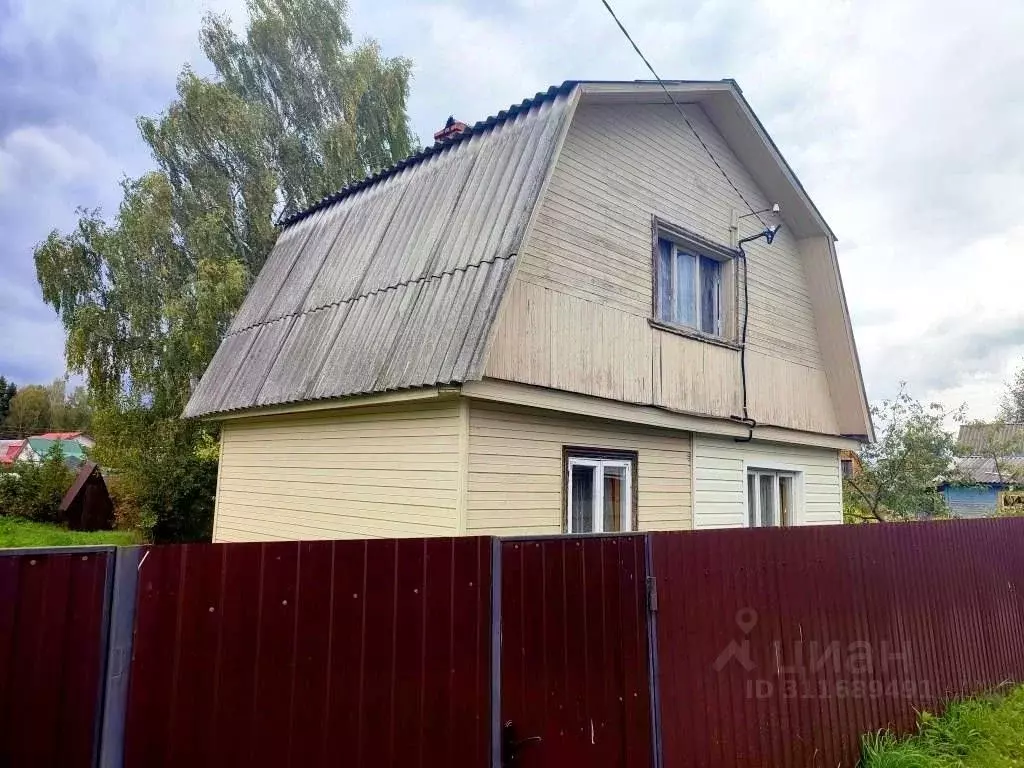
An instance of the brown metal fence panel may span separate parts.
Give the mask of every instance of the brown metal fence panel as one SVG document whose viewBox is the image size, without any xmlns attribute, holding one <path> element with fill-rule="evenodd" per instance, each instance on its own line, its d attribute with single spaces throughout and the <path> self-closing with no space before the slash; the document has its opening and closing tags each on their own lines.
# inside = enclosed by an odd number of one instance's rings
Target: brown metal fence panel
<svg viewBox="0 0 1024 768">
<path fill-rule="evenodd" d="M 426 768 L 488 766 L 491 734 L 490 705 L 491 542 L 487 538 L 200 545 L 150 548 L 141 562 L 135 636 L 128 705 L 125 766 L 191 768 L 202 766 L 419 766 Z"/>
<path fill-rule="evenodd" d="M 657 644 L 663 753 L 665 768 L 855 765 L 862 735 L 888 727 L 905 733 L 914 727 L 917 711 L 938 708 L 949 699 L 986 690 L 1010 681 L 1024 681 L 1024 519 L 915 524 L 692 532 L 652 535 L 653 570 L 658 584 Z"/>
<path fill-rule="evenodd" d="M 0 554 L 0 765 L 73 768 L 92 766 L 96 749 L 97 719 L 105 624 L 104 617 L 112 549 L 53 553 Z"/>
<path fill-rule="evenodd" d="M 528 741 L 506 757 L 522 768 L 562 768 L 567 765 L 594 768 L 648 768 L 651 764 L 651 728 L 647 647 L 645 542 L 642 536 L 618 537 L 566 537 L 502 541 L 501 654 L 501 720 L 512 724 L 515 741 L 539 736 L 539 741 Z"/>
</svg>

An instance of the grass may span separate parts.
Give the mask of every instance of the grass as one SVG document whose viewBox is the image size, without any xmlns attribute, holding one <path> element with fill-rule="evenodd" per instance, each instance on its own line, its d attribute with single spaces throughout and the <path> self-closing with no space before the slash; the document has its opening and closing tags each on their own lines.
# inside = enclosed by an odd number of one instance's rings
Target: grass
<svg viewBox="0 0 1024 768">
<path fill-rule="evenodd" d="M 900 739 L 887 731 L 867 737 L 864 742 L 862 768 L 1024 768 L 1024 685 L 998 695 L 955 702 L 940 716 L 924 713 L 920 714 L 918 734 Z"/>
<path fill-rule="evenodd" d="M 131 545 L 140 543 L 140 536 L 134 531 L 125 531 L 121 530 L 88 532 L 72 531 L 57 525 L 35 522 L 20 518 L 4 516 L 0 518 L 0 548 L 64 546 L 98 544 Z"/>
</svg>

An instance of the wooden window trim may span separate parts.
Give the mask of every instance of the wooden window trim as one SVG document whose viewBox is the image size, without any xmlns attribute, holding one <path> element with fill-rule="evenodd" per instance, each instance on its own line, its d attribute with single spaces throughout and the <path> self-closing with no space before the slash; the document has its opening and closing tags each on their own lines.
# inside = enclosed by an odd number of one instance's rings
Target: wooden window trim
<svg viewBox="0 0 1024 768">
<path fill-rule="evenodd" d="M 710 240 L 693 231 L 652 215 L 651 236 L 651 298 L 649 323 L 654 327 L 705 342 L 739 349 L 738 337 L 739 297 L 738 262 L 742 254 L 739 250 Z M 722 262 L 720 309 L 721 335 L 710 335 L 698 329 L 661 320 L 658 315 L 658 290 L 659 240 L 663 238 L 703 256 Z"/>
<path fill-rule="evenodd" d="M 605 449 L 592 447 L 563 445 L 562 456 L 562 465 L 563 469 L 561 486 L 562 506 L 562 532 L 566 535 L 569 531 L 570 500 L 568 492 L 570 459 L 575 458 L 631 462 L 631 475 L 630 479 L 631 491 L 630 495 L 631 511 L 630 530 L 619 533 L 638 532 L 638 519 L 639 515 L 638 500 L 638 493 L 639 487 L 638 476 L 639 458 L 638 451 L 632 450 Z"/>
</svg>

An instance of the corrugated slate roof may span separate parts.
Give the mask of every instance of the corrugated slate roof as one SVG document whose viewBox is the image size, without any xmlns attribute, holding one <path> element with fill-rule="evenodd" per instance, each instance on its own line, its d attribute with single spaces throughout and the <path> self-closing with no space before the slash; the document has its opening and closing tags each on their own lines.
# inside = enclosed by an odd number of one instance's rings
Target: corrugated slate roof
<svg viewBox="0 0 1024 768">
<path fill-rule="evenodd" d="M 972 452 L 989 452 L 993 446 L 1006 447 L 1016 454 L 1024 454 L 1024 424 L 1017 423 L 995 424 L 974 423 L 962 425 L 959 430 L 958 443 L 966 450 Z"/>
<path fill-rule="evenodd" d="M 564 84 L 474 126 L 454 140 L 431 147 L 376 176 L 349 187 L 289 219 L 263 269 L 186 408 L 186 418 L 254 407 L 464 381 L 479 377 L 487 338 L 565 121 L 572 84 Z"/>
<path fill-rule="evenodd" d="M 948 482 L 955 484 L 967 483 L 990 484 L 998 484 L 1019 481 L 1024 474 L 1024 457 L 1009 457 L 1000 459 L 1001 467 L 997 469 L 995 459 L 973 456 L 957 458 L 954 463 L 955 472 Z M 1000 468 L 1002 472 L 1002 481 L 1000 477 Z"/>
</svg>

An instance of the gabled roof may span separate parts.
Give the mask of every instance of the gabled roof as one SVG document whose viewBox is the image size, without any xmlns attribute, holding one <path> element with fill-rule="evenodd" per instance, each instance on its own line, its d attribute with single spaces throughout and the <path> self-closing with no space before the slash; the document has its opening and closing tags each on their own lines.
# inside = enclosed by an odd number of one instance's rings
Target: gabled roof
<svg viewBox="0 0 1024 768">
<path fill-rule="evenodd" d="M 184 411 L 186 418 L 406 388 L 460 383 L 480 378 L 493 325 L 529 223 L 579 99 L 633 102 L 668 101 L 660 85 L 648 82 L 567 81 L 472 126 L 466 133 L 427 148 L 383 172 L 351 185 L 287 219 L 273 251 Z M 781 202 L 785 224 L 799 237 L 834 236 L 732 80 L 666 82 L 677 100 L 700 105 L 769 198 Z M 848 351 L 866 415 L 866 402 L 851 331 Z M 843 324 L 850 325 L 834 255 L 831 251 Z"/>
<path fill-rule="evenodd" d="M 480 376 L 487 339 L 529 221 L 567 121 L 570 87 L 554 88 L 472 127 L 467 133 L 427 149 L 377 175 L 348 187 L 287 220 L 275 247 L 186 408 L 186 418 L 240 409 L 471 380 Z"/>
<path fill-rule="evenodd" d="M 998 466 L 993 458 L 971 456 L 954 459 L 954 471 L 949 478 L 944 479 L 942 485 L 980 484 L 989 485 L 1001 485 L 1020 480 L 1024 473 L 1024 457 L 1009 457 L 1001 459 Z"/>
<path fill-rule="evenodd" d="M 60 448 L 65 459 L 84 459 L 85 455 L 82 447 L 76 440 L 53 439 L 42 437 L 30 437 L 26 439 L 29 446 L 39 457 L 44 457 L 52 450 L 54 446 L 59 444 Z"/>
<path fill-rule="evenodd" d="M 15 461 L 25 445 L 25 439 L 18 439 L 16 440 L 0 440 L 0 464 L 9 464 Z"/>
</svg>

